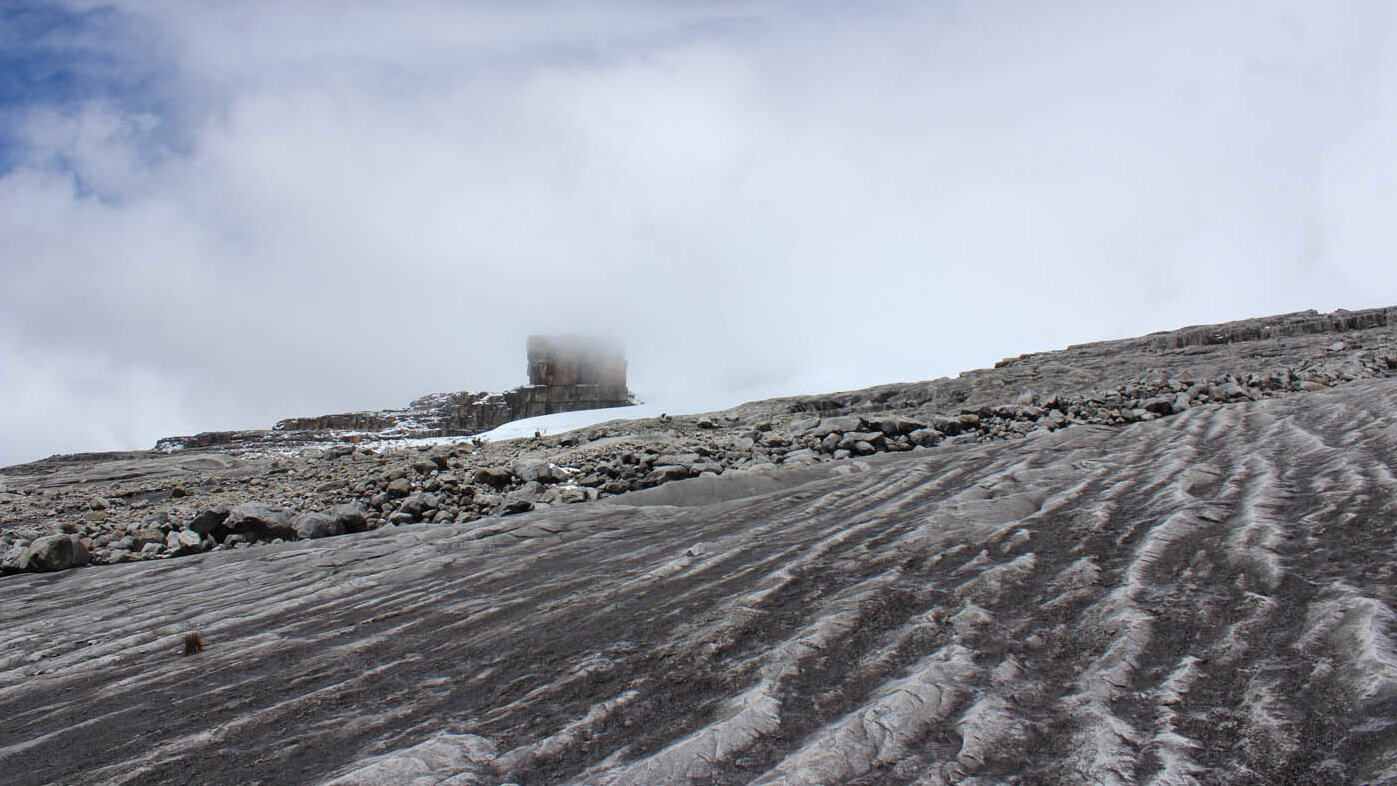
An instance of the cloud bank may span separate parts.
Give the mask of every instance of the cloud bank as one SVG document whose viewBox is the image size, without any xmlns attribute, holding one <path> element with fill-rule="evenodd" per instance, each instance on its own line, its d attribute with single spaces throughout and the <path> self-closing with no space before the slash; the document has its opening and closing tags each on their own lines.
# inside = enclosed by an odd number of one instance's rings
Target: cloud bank
<svg viewBox="0 0 1397 786">
<path fill-rule="evenodd" d="M 633 389 L 681 405 L 720 406 L 755 397 L 930 378 L 1069 343 L 1305 308 L 1354 308 L 1397 303 L 1391 197 L 1397 190 L 1397 21 L 1388 2 L 969 3 L 236 3 L 134 1 L 32 5 L 0 15 L 11 78 L 0 94 L 0 465 L 66 451 L 146 447 L 168 433 L 268 425 L 280 417 L 394 405 L 431 391 L 501 389 L 524 381 L 524 337 L 533 332 L 599 332 L 627 340 Z"/>
</svg>

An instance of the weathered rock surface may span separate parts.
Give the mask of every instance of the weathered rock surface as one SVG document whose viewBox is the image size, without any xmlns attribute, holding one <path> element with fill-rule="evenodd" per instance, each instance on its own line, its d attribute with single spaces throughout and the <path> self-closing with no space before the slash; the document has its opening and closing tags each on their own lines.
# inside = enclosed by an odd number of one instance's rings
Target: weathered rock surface
<svg viewBox="0 0 1397 786">
<path fill-rule="evenodd" d="M 1385 783 L 1396 773 L 1397 482 L 1397 380 L 1374 379 L 1279 398 L 1206 406 L 1126 426 L 1088 425 L 1036 432 L 1028 438 L 942 443 L 936 449 L 699 477 L 612 499 L 499 519 L 395 528 L 322 540 L 0 580 L 0 768 L 8 782 L 199 783 L 291 782 L 620 783 Z M 185 633 L 201 632 L 204 651 L 181 658 Z"/>
</svg>

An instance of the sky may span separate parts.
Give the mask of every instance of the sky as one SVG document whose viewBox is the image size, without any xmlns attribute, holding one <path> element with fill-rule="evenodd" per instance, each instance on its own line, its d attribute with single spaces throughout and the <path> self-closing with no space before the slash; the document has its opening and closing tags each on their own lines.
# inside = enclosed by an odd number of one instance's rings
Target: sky
<svg viewBox="0 0 1397 786">
<path fill-rule="evenodd" d="M 957 374 L 1024 352 L 1255 315 L 1396 305 L 1397 7 L 1386 0 L 1118 0 L 734 1 L 402 2 L 169 0 L 0 2 L 0 466 L 66 452 L 150 447 L 160 436 L 267 426 L 284 417 L 400 406 L 427 392 L 502 390 L 525 383 L 525 338 L 532 333 L 595 333 L 625 340 L 632 388 L 651 401 L 702 410 L 772 395 L 820 392 Z"/>
</svg>

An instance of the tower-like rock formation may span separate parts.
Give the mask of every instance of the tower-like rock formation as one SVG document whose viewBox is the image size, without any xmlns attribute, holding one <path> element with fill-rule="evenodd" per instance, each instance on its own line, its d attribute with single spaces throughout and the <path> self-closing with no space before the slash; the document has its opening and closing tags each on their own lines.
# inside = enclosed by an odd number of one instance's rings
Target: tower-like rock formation
<svg viewBox="0 0 1397 786">
<path fill-rule="evenodd" d="M 535 335 L 529 338 L 527 344 L 529 386 L 517 390 L 520 396 L 517 417 L 529 417 L 560 412 L 628 406 L 631 402 L 626 379 L 627 364 L 621 343 L 598 338 L 572 335 L 552 336 Z"/>
</svg>

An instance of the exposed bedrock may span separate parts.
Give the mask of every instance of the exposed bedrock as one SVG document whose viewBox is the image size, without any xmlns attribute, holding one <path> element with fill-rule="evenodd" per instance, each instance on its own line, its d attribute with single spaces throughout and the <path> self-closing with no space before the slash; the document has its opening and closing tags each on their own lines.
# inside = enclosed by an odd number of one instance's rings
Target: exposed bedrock
<svg viewBox="0 0 1397 786">
<path fill-rule="evenodd" d="M 1173 417 L 1119 427 L 1087 425 L 1008 440 L 686 480 L 604 502 L 470 522 L 398 528 L 164 561 L 4 578 L 0 589 L 0 769 L 7 782 L 189 783 L 921 783 L 1382 783 L 1397 778 L 1397 614 L 1397 380 L 1368 380 L 1277 399 L 1191 409 Z M 183 658 L 184 636 L 199 631 L 204 649 Z"/>
</svg>

